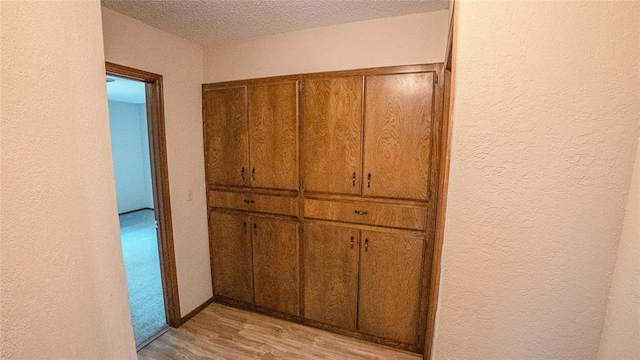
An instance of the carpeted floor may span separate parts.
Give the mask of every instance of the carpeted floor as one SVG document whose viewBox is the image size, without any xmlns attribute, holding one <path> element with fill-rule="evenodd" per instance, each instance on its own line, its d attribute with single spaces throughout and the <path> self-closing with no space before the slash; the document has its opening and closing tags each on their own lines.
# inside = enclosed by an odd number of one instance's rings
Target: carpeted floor
<svg viewBox="0 0 640 360">
<path fill-rule="evenodd" d="M 121 237 L 131 313 L 136 346 L 138 346 L 161 330 L 166 324 L 163 294 L 160 272 L 160 268 L 154 211 L 150 210 L 142 210 L 120 216 L 120 223 Z"/>
</svg>

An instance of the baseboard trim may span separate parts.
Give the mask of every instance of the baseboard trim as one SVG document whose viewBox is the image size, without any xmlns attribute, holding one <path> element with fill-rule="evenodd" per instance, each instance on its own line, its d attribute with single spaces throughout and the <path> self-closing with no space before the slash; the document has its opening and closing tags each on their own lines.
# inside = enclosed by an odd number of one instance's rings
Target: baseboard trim
<svg viewBox="0 0 640 360">
<path fill-rule="evenodd" d="M 117 214 L 120 215 L 118 216 L 130 214 L 135 212 L 145 210 L 149 210 L 154 211 L 154 209 L 152 208 L 151 208 L 146 207 L 142 208 L 125 212 Z"/>
<path fill-rule="evenodd" d="M 203 310 L 208 306 L 213 303 L 214 299 L 212 296 L 211 298 L 207 300 L 202 304 L 193 310 L 183 317 L 182 317 L 178 326 L 179 327 Z"/>
</svg>

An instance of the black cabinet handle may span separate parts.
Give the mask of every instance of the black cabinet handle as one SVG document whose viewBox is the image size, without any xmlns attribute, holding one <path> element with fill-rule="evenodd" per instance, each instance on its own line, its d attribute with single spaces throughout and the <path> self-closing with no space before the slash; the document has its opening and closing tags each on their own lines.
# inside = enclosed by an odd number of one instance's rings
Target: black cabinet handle
<svg viewBox="0 0 640 360">
<path fill-rule="evenodd" d="M 366 215 L 369 213 L 366 211 L 354 210 L 354 213 L 360 215 Z"/>
<path fill-rule="evenodd" d="M 245 221 L 243 221 L 243 229 L 246 234 L 247 228 L 247 222 Z"/>
<path fill-rule="evenodd" d="M 368 181 L 367 180 L 368 185 L 367 185 L 369 189 L 371 186 L 371 177 L 372 177 L 371 173 L 368 173 L 367 179 Z"/>
<path fill-rule="evenodd" d="M 255 200 L 245 199 L 243 201 L 244 203 L 251 204 L 255 203 Z"/>
<path fill-rule="evenodd" d="M 367 239 L 369 238 L 365 239 L 365 252 L 369 251 L 368 250 L 368 245 L 369 239 Z"/>
<path fill-rule="evenodd" d="M 253 225 L 253 234 L 256 235 L 257 235 L 257 225 L 255 222 Z"/>
<path fill-rule="evenodd" d="M 242 179 L 244 182 L 245 178 L 245 167 L 242 167 L 241 172 Z"/>
<path fill-rule="evenodd" d="M 257 179 L 255 177 L 256 171 L 255 167 L 253 167 L 252 170 L 252 180 L 253 180 Z"/>
<path fill-rule="evenodd" d="M 356 174 L 354 171 L 352 174 L 352 187 L 355 187 L 356 183 Z"/>
</svg>

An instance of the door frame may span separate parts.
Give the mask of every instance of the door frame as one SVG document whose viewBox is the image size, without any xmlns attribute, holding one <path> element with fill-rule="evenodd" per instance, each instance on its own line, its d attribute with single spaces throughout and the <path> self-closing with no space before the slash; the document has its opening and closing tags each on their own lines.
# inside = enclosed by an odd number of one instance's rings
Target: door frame
<svg viewBox="0 0 640 360">
<path fill-rule="evenodd" d="M 151 169 L 155 211 L 158 227 L 158 241 L 160 266 L 166 317 L 168 325 L 175 328 L 181 326 L 181 319 L 174 245 L 172 225 L 168 174 L 163 96 L 163 76 L 157 74 L 105 61 L 106 74 L 119 77 L 145 82 L 147 118 L 149 143 L 150 147 Z"/>
</svg>

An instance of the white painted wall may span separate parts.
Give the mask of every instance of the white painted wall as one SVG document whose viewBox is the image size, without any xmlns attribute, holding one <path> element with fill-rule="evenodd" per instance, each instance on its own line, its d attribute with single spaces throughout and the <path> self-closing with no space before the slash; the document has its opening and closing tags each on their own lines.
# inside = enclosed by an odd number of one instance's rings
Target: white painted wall
<svg viewBox="0 0 640 360">
<path fill-rule="evenodd" d="M 450 14 L 448 10 L 432 12 L 350 23 L 285 33 L 251 39 L 250 40 L 206 48 L 204 60 L 204 83 L 292 74 L 387 66 L 444 62 Z"/>
<path fill-rule="evenodd" d="M 598 352 L 598 359 L 607 360 L 630 359 L 640 359 L 640 141 L 636 153 L 634 170 L 627 204 L 625 220 L 617 254 L 617 258 L 607 310 Z"/>
<path fill-rule="evenodd" d="M 202 121 L 201 88 L 203 76 L 203 47 L 169 34 L 111 10 L 102 8 L 102 17 L 104 36 L 104 53 L 107 61 L 163 75 L 165 122 L 172 218 L 181 314 L 185 315 L 212 297 L 212 291 L 209 256 L 208 233 L 205 186 Z"/>
<path fill-rule="evenodd" d="M 439 309 L 436 328 L 435 359 L 592 359 L 596 357 L 624 216 L 636 148 L 640 112 L 638 66 L 640 59 L 639 2 L 477 2 L 459 1 L 457 59 L 450 180 Z"/>
<path fill-rule="evenodd" d="M 154 208 L 153 193 L 151 178 L 148 130 L 145 104 L 142 104 L 108 101 L 109 109 L 110 129 L 118 209 L 118 214 L 144 208 Z"/>
<path fill-rule="evenodd" d="M 119 234 L 108 120 L 100 4 L 96 0 L 68 2 L 0 1 L 1 153 L 2 174 L 1 179 L 0 306 L 0 359 L 136 359 Z"/>
</svg>

